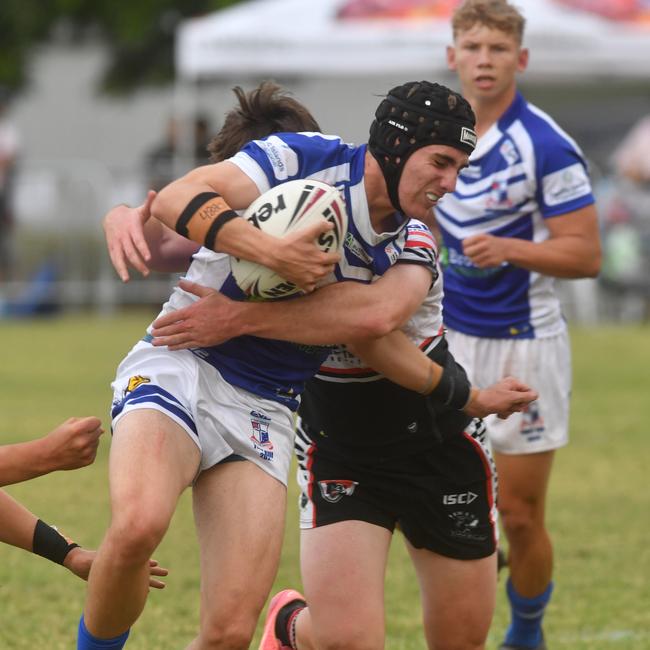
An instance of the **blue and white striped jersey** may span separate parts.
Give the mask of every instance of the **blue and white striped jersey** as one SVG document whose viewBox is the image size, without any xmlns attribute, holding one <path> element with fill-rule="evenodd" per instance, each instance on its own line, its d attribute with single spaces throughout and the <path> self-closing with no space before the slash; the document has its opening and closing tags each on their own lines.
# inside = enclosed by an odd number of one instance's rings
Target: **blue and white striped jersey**
<svg viewBox="0 0 650 650">
<path fill-rule="evenodd" d="M 441 252 L 445 283 L 444 320 L 449 328 L 471 335 L 492 338 L 537 338 L 556 334 L 565 328 L 552 278 L 505 263 L 497 268 L 479 269 L 463 254 L 462 241 L 469 236 L 486 232 L 498 236 L 515 237 L 537 242 L 549 239 L 545 219 L 577 210 L 594 202 L 586 162 L 578 145 L 545 113 L 517 94 L 512 104 L 499 120 L 480 138 L 467 168 L 461 172 L 455 193 L 444 196 L 434 212 L 442 234 L 444 248 Z"/>
<path fill-rule="evenodd" d="M 348 226 L 343 257 L 329 281 L 354 280 L 368 283 L 396 262 L 405 246 L 407 218 L 395 214 L 393 230 L 377 234 L 371 226 L 363 179 L 366 147 L 346 144 L 336 137 L 313 133 L 274 134 L 266 139 L 251 142 L 230 160 L 252 179 L 262 193 L 272 186 L 298 178 L 321 180 L 339 188 L 344 195 L 348 214 Z M 192 350 L 195 354 L 218 369 L 227 381 L 261 396 L 281 402 L 295 410 L 306 380 L 313 376 L 328 354 L 329 347 L 307 346 L 244 335 L 217 346 Z M 195 254 L 187 276 L 189 280 L 217 289 L 233 299 L 244 300 L 245 296 L 237 286 L 230 272 L 229 257 L 203 248 Z M 163 308 L 163 314 L 190 304 L 196 298 L 177 288 Z"/>
</svg>

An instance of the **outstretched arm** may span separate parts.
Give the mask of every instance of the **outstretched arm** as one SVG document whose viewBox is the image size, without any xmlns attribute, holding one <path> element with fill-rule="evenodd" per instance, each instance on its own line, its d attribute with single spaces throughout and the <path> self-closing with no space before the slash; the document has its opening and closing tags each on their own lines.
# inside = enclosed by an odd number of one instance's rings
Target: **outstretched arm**
<svg viewBox="0 0 650 650">
<path fill-rule="evenodd" d="M 0 528 L 0 541 L 39 555 L 56 563 L 61 564 L 74 574 L 83 579 L 87 579 L 96 551 L 82 548 L 63 536 L 53 528 L 47 525 L 5 492 L 0 489 L 0 520 L 2 524 Z M 155 560 L 150 560 L 150 576 L 149 585 L 154 588 L 163 588 L 165 584 L 156 578 L 168 575 L 167 569 L 159 566 Z"/>
<path fill-rule="evenodd" d="M 99 443 L 99 438 L 103 431 L 100 420 L 94 416 L 83 418 L 70 418 L 43 437 L 35 440 L 0 447 L 0 485 L 7 485 L 30 479 L 53 471 L 75 469 L 89 465 L 94 461 Z"/>
<path fill-rule="evenodd" d="M 111 261 L 122 282 L 128 282 L 130 278 L 128 268 L 132 267 L 146 277 L 150 271 L 167 272 L 180 272 L 187 269 L 192 254 L 198 250 L 197 244 L 181 236 L 157 220 L 150 218 L 150 206 L 157 193 L 150 191 L 144 204 L 136 208 L 120 205 L 113 208 L 106 214 L 102 222 Z"/>
<path fill-rule="evenodd" d="M 449 405 L 465 412 L 472 417 L 484 417 L 495 412 L 502 419 L 515 412 L 523 410 L 526 405 L 537 398 L 537 393 L 515 378 L 506 378 L 486 388 L 471 387 L 463 376 L 450 374 L 448 369 L 444 369 L 428 357 L 419 349 L 399 330 L 380 338 L 359 341 L 348 347 L 368 365 L 401 386 L 442 401 L 449 400 Z"/>
</svg>

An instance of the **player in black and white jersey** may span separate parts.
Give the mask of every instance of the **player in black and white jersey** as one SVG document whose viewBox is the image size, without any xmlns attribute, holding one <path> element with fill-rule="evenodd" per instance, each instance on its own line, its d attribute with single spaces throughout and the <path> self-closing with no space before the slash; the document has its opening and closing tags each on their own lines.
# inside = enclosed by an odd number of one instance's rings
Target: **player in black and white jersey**
<svg viewBox="0 0 650 650">
<path fill-rule="evenodd" d="M 112 523 L 98 553 L 90 580 L 85 612 L 79 627 L 78 648 L 124 647 L 130 627 L 144 607 L 143 560 L 162 538 L 180 493 L 192 482 L 203 569 L 201 629 L 191 648 L 247 648 L 277 567 L 282 535 L 286 493 L 285 485 L 292 444 L 292 413 L 305 380 L 315 373 L 326 354 L 280 341 L 266 343 L 258 337 L 246 336 L 199 350 L 175 352 L 152 345 L 149 335 L 125 358 L 116 377 L 111 458 Z M 204 246 L 191 263 L 192 277 L 222 290 L 236 300 L 244 298 L 226 271 L 227 259 L 208 250 L 223 246 L 222 233 L 242 231 L 248 224 L 235 217 L 265 189 L 294 178 L 317 178 L 338 186 L 345 194 L 352 235 L 366 252 L 362 259 L 343 259 L 335 268 L 338 280 L 351 275 L 368 281 L 387 270 L 402 252 L 406 241 L 407 214 L 425 215 L 438 198 L 451 189 L 471 150 L 471 115 L 461 97 L 441 86 L 424 82 L 414 85 L 429 127 L 436 121 L 440 129 L 419 133 L 415 146 L 399 155 L 404 180 L 387 187 L 382 168 L 394 164 L 394 156 L 375 157 L 364 146 L 356 147 L 318 133 L 284 133 L 250 143 L 231 160 L 197 169 L 162 191 L 151 205 L 153 215 Z M 253 254 L 249 239 L 236 237 L 230 252 L 242 257 Z M 504 399 L 508 408 L 528 398 L 528 391 L 514 389 Z M 170 302 L 176 314 L 192 300 L 178 290 Z M 270 237 L 251 227 L 257 240 L 268 243 Z M 438 366 L 430 385 L 437 385 L 443 372 Z M 253 261 L 270 264 L 267 254 Z M 454 387 L 450 376 L 442 387 Z M 470 389 L 461 395 L 466 402 Z M 407 84 L 399 92 L 413 89 Z"/>
<path fill-rule="evenodd" d="M 495 483 L 490 460 L 482 440 L 480 422 L 470 416 L 490 413 L 489 398 L 515 384 L 470 393 L 469 382 L 448 353 L 442 330 L 441 307 L 442 292 L 433 237 L 423 223 L 411 220 L 399 261 L 371 284 L 349 283 L 327 286 L 310 296 L 283 304 L 234 303 L 219 294 L 186 282 L 181 286 L 204 297 L 199 304 L 156 320 L 152 334 L 176 348 L 192 347 L 246 333 L 314 344 L 357 340 L 356 348 L 373 368 L 389 373 L 401 366 L 405 374 L 398 377 L 406 385 L 427 394 L 440 379 L 433 380 L 432 364 L 416 345 L 446 370 L 457 386 L 443 398 L 425 397 L 386 380 L 343 346 L 335 348 L 309 385 L 301 406 L 301 425 L 297 445 L 301 459 L 303 579 L 310 607 L 306 609 L 300 595 L 288 589 L 272 600 L 261 648 L 301 647 L 384 647 L 383 574 L 392 531 L 397 524 L 402 528 L 422 584 L 428 643 L 465 648 L 482 647 L 492 615 L 495 589 Z M 391 334 L 389 343 L 362 339 L 380 336 L 402 325 L 404 331 Z M 535 395 L 527 390 L 523 401 L 498 411 L 505 416 Z"/>
</svg>

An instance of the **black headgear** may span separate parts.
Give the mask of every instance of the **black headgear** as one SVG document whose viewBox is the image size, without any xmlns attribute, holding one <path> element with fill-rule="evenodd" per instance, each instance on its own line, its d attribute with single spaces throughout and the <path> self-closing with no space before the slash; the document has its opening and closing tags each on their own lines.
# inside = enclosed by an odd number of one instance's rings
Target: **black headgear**
<svg viewBox="0 0 650 650">
<path fill-rule="evenodd" d="M 370 131 L 368 149 L 382 169 L 391 202 L 397 211 L 401 211 L 398 192 L 400 178 L 406 162 L 410 155 L 420 148 L 433 144 L 449 145 L 471 155 L 476 145 L 475 116 L 468 102 L 459 94 L 442 85 L 425 81 L 406 83 L 392 89 L 378 107 Z"/>
</svg>

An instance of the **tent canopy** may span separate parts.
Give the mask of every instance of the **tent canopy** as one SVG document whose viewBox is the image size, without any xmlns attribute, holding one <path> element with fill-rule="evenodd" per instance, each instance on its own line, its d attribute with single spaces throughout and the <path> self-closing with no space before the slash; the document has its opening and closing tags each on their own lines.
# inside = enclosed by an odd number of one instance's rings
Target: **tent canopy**
<svg viewBox="0 0 650 650">
<path fill-rule="evenodd" d="M 176 69 L 180 80 L 195 81 L 204 78 L 233 78 L 265 76 L 329 76 L 348 77 L 385 74 L 430 75 L 446 69 L 444 47 L 452 41 L 448 17 L 453 1 L 418 3 L 442 8 L 435 12 L 420 11 L 416 16 L 380 18 L 343 18 L 339 15 L 347 0 L 251 0 L 233 7 L 181 23 L 177 31 L 176 48 Z M 650 78 L 650 32 L 647 23 L 618 21 L 575 9 L 551 0 L 516 0 L 527 21 L 524 45 L 531 48 L 531 60 L 527 74 L 528 80 L 617 77 L 618 78 Z M 409 4 L 404 0 L 392 0 L 394 5 Z M 391 5 L 387 0 L 380 4 Z"/>
</svg>

